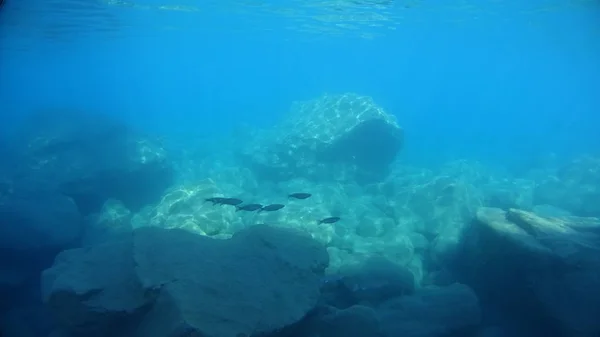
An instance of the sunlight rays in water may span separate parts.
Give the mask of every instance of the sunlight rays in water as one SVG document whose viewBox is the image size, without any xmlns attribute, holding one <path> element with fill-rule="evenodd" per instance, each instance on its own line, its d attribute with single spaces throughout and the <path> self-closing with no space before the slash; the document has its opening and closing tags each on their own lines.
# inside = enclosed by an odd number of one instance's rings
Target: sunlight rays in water
<svg viewBox="0 0 600 337">
<path fill-rule="evenodd" d="M 54 41 L 68 41 L 74 38 L 96 35 L 115 38 L 127 33 L 129 28 L 135 27 L 139 31 L 211 30 L 232 32 L 273 31 L 294 32 L 316 38 L 329 38 L 337 36 L 371 39 L 390 34 L 409 24 L 426 24 L 430 22 L 444 22 L 457 24 L 477 20 L 510 20 L 518 16 L 537 16 L 573 8 L 599 7 L 597 0 L 572 0 L 565 2 L 554 0 L 543 0 L 530 2 L 490 0 L 486 1 L 462 0 L 452 1 L 394 0 L 337 0 L 315 1 L 299 0 L 277 1 L 270 0 L 208 1 L 201 6 L 191 0 L 177 0 L 177 2 L 154 0 L 27 0 L 20 2 L 8 0 L 0 18 L 1 34 L 10 34 L 32 39 L 48 39 Z"/>
</svg>

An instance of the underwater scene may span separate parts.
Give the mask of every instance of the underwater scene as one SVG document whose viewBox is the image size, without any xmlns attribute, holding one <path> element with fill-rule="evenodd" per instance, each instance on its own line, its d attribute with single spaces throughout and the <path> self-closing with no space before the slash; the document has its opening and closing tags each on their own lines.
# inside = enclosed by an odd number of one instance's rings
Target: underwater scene
<svg viewBox="0 0 600 337">
<path fill-rule="evenodd" d="M 600 337 L 600 0 L 0 0 L 0 337 Z"/>
</svg>

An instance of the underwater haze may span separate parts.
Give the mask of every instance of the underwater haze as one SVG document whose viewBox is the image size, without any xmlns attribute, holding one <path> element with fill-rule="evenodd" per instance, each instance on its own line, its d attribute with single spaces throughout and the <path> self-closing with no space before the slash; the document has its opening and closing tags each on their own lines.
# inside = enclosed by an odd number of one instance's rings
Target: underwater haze
<svg viewBox="0 0 600 337">
<path fill-rule="evenodd" d="M 0 0 L 0 337 L 600 337 L 600 0 L 168 0 Z"/>
<path fill-rule="evenodd" d="M 322 94 L 354 92 L 371 97 L 397 118 L 408 134 L 404 155 L 410 160 L 431 164 L 462 157 L 507 164 L 550 152 L 570 156 L 598 149 L 597 115 L 600 83 L 598 1 L 578 0 L 492 1 L 212 1 L 201 4 L 190 1 L 169 2 L 151 1 L 69 1 L 7 0 L 1 14 L 1 79 L 0 104 L 5 127 L 36 108 L 67 107 L 116 115 L 142 128 L 168 134 L 189 133 L 217 135 L 231 130 L 238 123 L 265 126 L 278 121 L 293 101 L 311 99 Z"/>
</svg>

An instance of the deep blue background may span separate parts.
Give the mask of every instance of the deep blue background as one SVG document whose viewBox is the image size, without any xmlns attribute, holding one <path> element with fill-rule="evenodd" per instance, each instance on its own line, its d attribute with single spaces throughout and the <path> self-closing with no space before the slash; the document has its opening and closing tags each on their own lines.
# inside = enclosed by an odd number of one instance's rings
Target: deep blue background
<svg viewBox="0 0 600 337">
<path fill-rule="evenodd" d="M 405 161 L 419 165 L 438 164 L 453 159 L 464 158 L 511 165 L 553 152 L 566 156 L 600 152 L 600 6 L 597 1 L 542 1 L 476 2 L 478 6 L 452 5 L 436 7 L 424 1 L 409 8 L 397 5 L 390 10 L 398 13 L 396 29 L 364 28 L 364 33 L 382 33 L 386 35 L 369 39 L 355 37 L 362 31 L 348 31 L 347 35 L 304 33 L 292 28 L 302 24 L 274 14 L 191 13 L 130 8 L 100 4 L 114 19 L 112 28 L 120 34 L 112 39 L 109 33 L 68 38 L 46 32 L 54 21 L 66 20 L 55 7 L 41 5 L 42 0 L 9 0 L 0 17 L 0 99 L 1 129 L 9 132 L 18 120 L 34 109 L 65 107 L 115 114 L 143 129 L 182 137 L 186 135 L 224 135 L 241 123 L 262 127 L 272 125 L 285 116 L 292 101 L 316 98 L 324 93 L 354 92 L 371 96 L 388 111 L 396 115 L 406 132 Z M 176 30 L 158 30 L 156 26 L 178 24 L 184 28 Z M 78 24 L 85 28 L 87 20 L 79 20 Z"/>
</svg>

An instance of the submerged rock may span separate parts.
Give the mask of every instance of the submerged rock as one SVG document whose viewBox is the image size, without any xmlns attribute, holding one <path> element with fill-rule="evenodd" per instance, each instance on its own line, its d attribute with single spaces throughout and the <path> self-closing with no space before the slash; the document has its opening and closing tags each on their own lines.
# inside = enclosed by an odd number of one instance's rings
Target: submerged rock
<svg viewBox="0 0 600 337">
<path fill-rule="evenodd" d="M 480 208 L 475 222 L 466 237 L 462 269 L 475 287 L 486 294 L 492 294 L 490 301 L 499 303 L 513 313 L 529 314 L 529 321 L 537 321 L 540 330 L 544 330 L 546 325 L 557 324 L 563 336 L 594 336 L 600 333 L 600 323 L 597 318 L 600 317 L 600 222 L 597 218 L 561 217 L 543 217 L 531 212 L 514 209 L 508 211 L 492 208 Z"/>
<path fill-rule="evenodd" d="M 213 236 L 225 236 L 229 237 L 237 230 L 243 227 L 235 207 L 231 205 L 215 205 L 205 199 L 218 195 L 225 195 L 215 182 L 209 179 L 193 183 L 181 184 L 169 189 L 163 196 L 160 202 L 153 206 L 145 209 L 132 217 L 132 224 L 133 228 L 141 227 L 150 225 L 165 228 L 182 228 L 202 235 Z"/>
<path fill-rule="evenodd" d="M 54 316 L 59 327 L 63 328 L 74 336 L 124 336 L 133 331 L 136 323 L 135 318 L 147 312 L 156 295 L 152 290 L 143 288 L 135 272 L 134 247 L 131 240 L 107 242 L 95 246 L 64 251 L 57 256 L 54 266 L 42 273 L 42 292 L 44 301 Z"/>
<path fill-rule="evenodd" d="M 568 163 L 555 172 L 555 174 L 538 179 L 539 181 L 534 192 L 534 199 L 536 204 L 547 204 L 564 209 L 578 216 L 600 216 L 600 184 L 600 158 L 589 156 L 584 156 Z"/>
<path fill-rule="evenodd" d="M 80 238 L 82 227 L 82 218 L 76 206 L 71 199 L 52 191 L 44 191 L 27 188 L 14 187 L 9 194 L 0 195 L 0 250 L 4 250 L 5 254 L 20 254 L 19 258 L 24 258 L 23 254 L 46 254 L 50 251 L 57 252 L 75 243 Z"/>
<path fill-rule="evenodd" d="M 2 316 L 0 313 L 0 335 L 3 337 L 29 337 L 48 336 L 53 329 L 52 321 L 46 309 L 41 303 L 36 303 L 35 305 L 22 303 L 12 308 Z"/>
<path fill-rule="evenodd" d="M 386 298 L 382 298 L 376 303 L 367 303 L 360 305 L 353 304 L 345 307 L 333 307 L 324 303 L 308 320 L 308 331 L 301 335 L 316 335 L 326 337 L 364 336 L 377 337 L 431 337 L 468 336 L 478 329 L 481 322 L 481 311 L 478 298 L 472 289 L 464 284 L 455 283 L 443 287 L 431 286 L 418 289 L 411 293 L 388 293 Z"/>
<path fill-rule="evenodd" d="M 68 111 L 44 111 L 31 116 L 18 131 L 14 141 L 16 149 L 22 154 L 15 179 L 29 181 L 33 184 L 59 190 L 64 194 L 73 198 L 81 212 L 85 215 L 99 211 L 103 203 L 110 198 L 122 201 L 129 209 L 136 210 L 146 204 L 158 200 L 163 190 L 171 184 L 172 174 L 165 150 L 157 140 L 135 133 L 124 124 L 107 116 Z"/>
<path fill-rule="evenodd" d="M 247 147 L 242 152 L 242 157 L 257 175 L 265 179 L 278 181 L 301 177 L 320 179 L 326 177 L 333 180 L 346 180 L 376 181 L 385 177 L 389 165 L 395 158 L 403 143 L 403 131 L 398 125 L 394 117 L 386 112 L 369 97 L 351 94 L 326 95 L 314 100 L 295 103 L 285 121 Z"/>
<path fill-rule="evenodd" d="M 385 336 L 422 337 L 466 336 L 480 324 L 481 318 L 481 312 L 478 299 L 474 292 L 468 286 L 456 283 L 445 287 L 430 287 L 419 289 L 414 295 L 395 298 L 384 303 L 377 309 Z"/>
<path fill-rule="evenodd" d="M 105 241 L 113 240 L 117 237 L 130 234 L 132 230 L 131 220 L 132 216 L 131 212 L 118 200 L 110 199 L 102 206 L 101 212 L 90 215 L 86 218 L 85 223 L 83 236 L 81 241 L 82 245 L 87 246 L 96 244 Z"/>
<path fill-rule="evenodd" d="M 0 195 L 0 314 L 6 309 L 19 304 L 32 283 L 36 283 L 42 270 L 51 265 L 54 257 L 59 251 L 76 246 L 81 235 L 83 220 L 71 199 L 51 191 L 32 191 L 15 186 L 8 194 Z"/>
<path fill-rule="evenodd" d="M 381 303 L 391 298 L 412 294 L 415 290 L 415 277 L 406 267 L 396 264 L 385 258 L 381 257 L 372 257 L 362 263 L 345 266 L 335 275 L 329 276 L 324 287 L 325 295 L 324 299 L 328 304 L 342 309 L 356 304 L 372 306 L 376 306 Z"/>
<path fill-rule="evenodd" d="M 381 331 L 380 321 L 375 310 L 365 306 L 355 305 L 348 308 L 340 310 L 332 307 L 326 307 L 320 308 L 319 313 L 310 319 L 310 333 L 323 337 L 376 337 L 381 336 Z"/>
<path fill-rule="evenodd" d="M 325 248 L 309 237 L 296 231 L 265 226 L 257 226 L 240 231 L 229 240 L 217 240 L 178 229 L 171 230 L 149 227 L 136 229 L 129 240 L 109 242 L 93 247 L 68 251 L 58 257 L 54 266 L 43 274 L 46 301 L 56 316 L 62 328 L 76 336 L 181 336 L 190 333 L 208 337 L 212 336 L 227 337 L 251 336 L 274 332 L 300 321 L 318 302 L 321 278 L 328 263 L 328 256 Z"/>
</svg>

